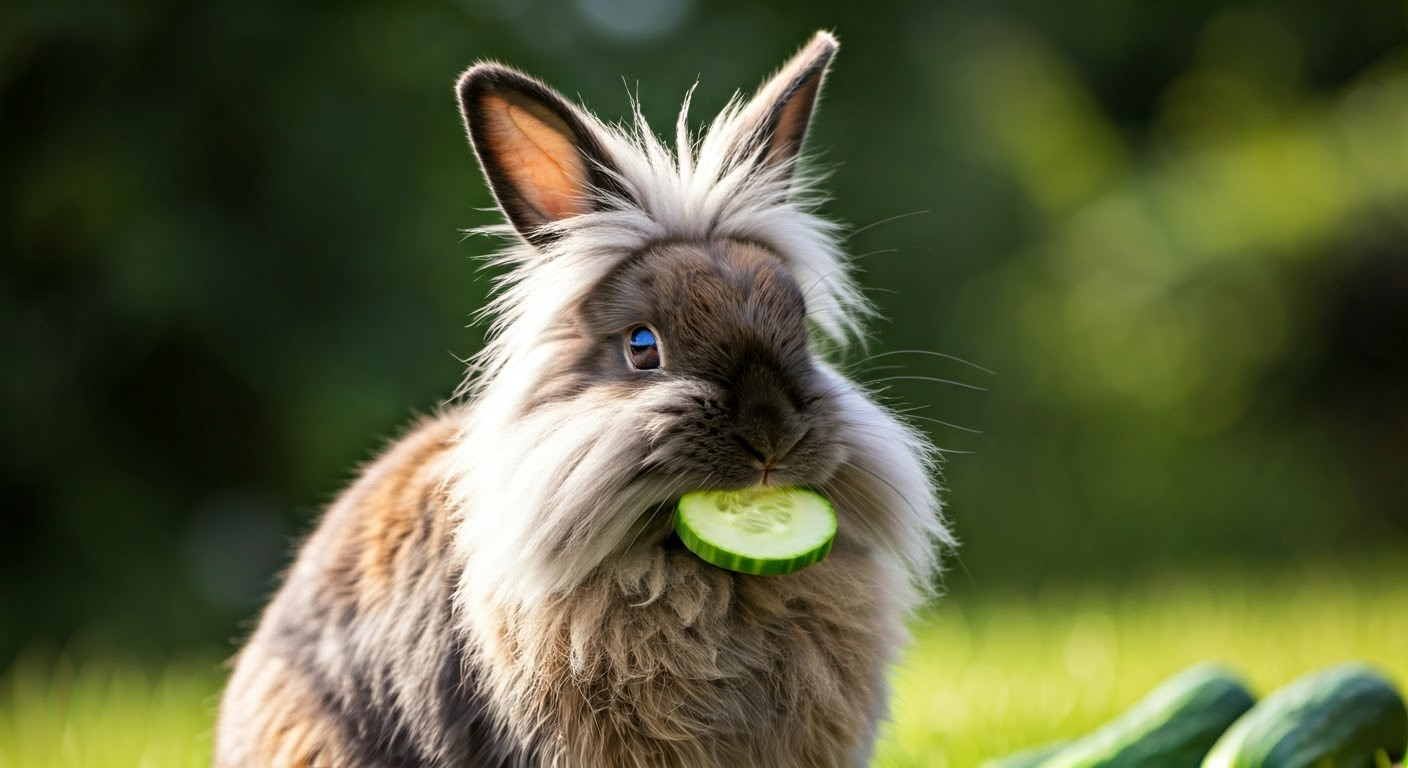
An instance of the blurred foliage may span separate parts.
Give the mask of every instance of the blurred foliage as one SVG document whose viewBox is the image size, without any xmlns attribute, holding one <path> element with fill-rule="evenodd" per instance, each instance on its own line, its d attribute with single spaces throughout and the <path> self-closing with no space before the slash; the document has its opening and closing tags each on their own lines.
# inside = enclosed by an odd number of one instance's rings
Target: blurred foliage
<svg viewBox="0 0 1408 768">
<path fill-rule="evenodd" d="M 457 232 L 496 220 L 459 124 L 450 83 L 472 60 L 495 57 L 537 74 L 611 119 L 626 115 L 631 92 L 661 127 L 697 78 L 696 123 L 757 81 L 818 26 L 836 29 L 844 45 L 812 141 L 832 173 L 829 213 L 854 225 L 849 243 L 884 314 L 871 353 L 926 349 L 960 357 L 997 373 L 914 352 L 851 361 L 860 377 L 883 384 L 952 452 L 945 474 L 950 515 L 965 545 L 948 585 L 960 593 L 1160 572 L 1405 550 L 1408 533 L 1408 7 L 1395 2 L 1116 3 L 1111 0 L 875 3 L 658 0 L 470 0 L 431 4 L 17 0 L 0 9 L 0 320 L 6 329 L 0 392 L 0 665 L 24 646 L 66 642 L 138 651 L 208 647 L 237 636 L 321 507 L 389 435 L 451 394 L 483 332 L 467 325 L 488 287 L 474 260 L 494 245 Z M 943 378 L 974 389 L 891 376 Z"/>
</svg>

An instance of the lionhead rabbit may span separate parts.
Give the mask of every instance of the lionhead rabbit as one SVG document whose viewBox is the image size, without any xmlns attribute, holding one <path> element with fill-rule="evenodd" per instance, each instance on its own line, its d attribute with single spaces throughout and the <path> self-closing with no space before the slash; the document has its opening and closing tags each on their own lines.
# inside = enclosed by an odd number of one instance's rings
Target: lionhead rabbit
<svg viewBox="0 0 1408 768">
<path fill-rule="evenodd" d="M 475 361 L 464 401 L 419 424 L 377 459 L 328 510 L 237 660 L 222 703 L 215 748 L 217 766 L 832 766 L 865 764 L 886 702 L 885 667 L 904 638 L 903 619 L 931 582 L 938 552 L 947 541 L 930 475 L 930 445 L 828 363 L 822 352 L 848 343 L 866 311 L 828 223 L 808 212 L 796 161 L 836 40 L 820 32 L 748 101 L 735 101 L 697 137 L 681 115 L 673 151 L 653 136 L 638 113 L 628 127 L 606 125 L 535 79 L 495 63 L 477 64 L 459 79 L 458 94 L 471 142 L 512 231 L 488 346 Z M 815 487 L 832 500 L 840 529 L 828 559 L 787 576 L 747 576 L 714 568 L 679 546 L 670 514 L 682 493 L 702 489 L 763 485 Z"/>
</svg>

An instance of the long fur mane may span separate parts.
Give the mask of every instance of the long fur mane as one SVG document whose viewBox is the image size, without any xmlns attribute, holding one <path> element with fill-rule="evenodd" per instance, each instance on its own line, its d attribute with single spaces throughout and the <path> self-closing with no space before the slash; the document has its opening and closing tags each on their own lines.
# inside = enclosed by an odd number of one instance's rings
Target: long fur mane
<svg viewBox="0 0 1408 768">
<path fill-rule="evenodd" d="M 700 136 L 688 130 L 688 95 L 678 117 L 673 149 L 653 133 L 635 102 L 632 122 L 613 126 L 580 109 L 573 114 L 591 131 L 605 156 L 600 169 L 618 189 L 596 191 L 603 204 L 596 210 L 547 224 L 534 244 L 520 239 L 491 258 L 490 264 L 504 269 L 480 318 L 490 320 L 488 338 L 458 395 L 471 402 L 450 481 L 450 498 L 463 512 L 459 540 L 482 588 L 486 580 L 526 601 L 579 585 L 607 550 L 629 537 L 638 521 L 623 512 L 643 511 L 682 489 L 647 480 L 626 480 L 645 460 L 634 440 L 655 427 L 622 428 L 623 403 L 593 402 L 590 392 L 568 405 L 525 412 L 526 405 L 553 375 L 562 347 L 554 333 L 622 262 L 654 243 L 738 239 L 763 245 L 781 258 L 804 293 L 807 317 L 817 342 L 820 366 L 836 381 L 838 407 L 857 420 L 856 439 L 875 457 L 874 480 L 852 480 L 854 503 L 875 508 L 871 542 L 903 560 L 921 594 L 937 572 L 938 551 L 954 542 L 944 527 L 930 478 L 938 457 L 924 437 L 871 399 L 824 358 L 863 340 L 863 322 L 873 311 L 855 283 L 839 242 L 840 227 L 816 214 L 818 177 L 793 159 L 774 165 L 757 163 L 756 117 L 737 95 Z M 578 566 L 565 565 L 564 541 L 587 555 Z M 671 393 L 655 392 L 633 407 L 659 406 Z M 480 231 L 512 236 L 512 228 L 500 224 Z M 503 508 L 485 520 L 485 504 Z M 552 563 L 550 568 L 526 567 L 525 562 Z"/>
<path fill-rule="evenodd" d="M 742 97 L 737 94 L 700 136 L 691 133 L 688 123 L 691 91 L 679 113 L 673 150 L 654 133 L 634 100 L 631 124 L 611 125 L 582 110 L 577 113 L 603 143 L 611 167 L 603 168 L 627 194 L 598 190 L 606 209 L 555 222 L 546 229 L 551 239 L 545 246 L 523 242 L 506 223 L 472 231 L 509 238 L 513 244 L 491 257 L 487 266 L 507 269 L 496 281 L 495 298 L 478 313 L 479 320 L 491 319 L 486 347 L 475 356 L 459 395 L 478 396 L 557 320 L 627 257 L 656 241 L 730 238 L 757 241 L 781 255 L 805 292 L 809 320 L 832 349 L 843 350 L 863 338 L 863 322 L 873 310 L 853 280 L 852 269 L 839 245 L 840 227 L 814 212 L 823 199 L 818 187 L 821 176 L 795 160 L 779 167 L 759 168 L 755 150 L 748 150 L 751 126 Z"/>
</svg>

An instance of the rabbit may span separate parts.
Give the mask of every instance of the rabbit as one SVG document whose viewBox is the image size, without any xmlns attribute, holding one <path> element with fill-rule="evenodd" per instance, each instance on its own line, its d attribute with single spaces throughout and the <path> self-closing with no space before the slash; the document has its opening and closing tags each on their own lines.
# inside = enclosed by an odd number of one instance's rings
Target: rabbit
<svg viewBox="0 0 1408 768">
<path fill-rule="evenodd" d="M 326 511 L 233 663 L 215 733 L 215 766 L 767 766 L 855 766 L 867 763 L 887 705 L 886 669 L 906 641 L 905 618 L 932 595 L 942 556 L 953 544 L 935 489 L 936 453 L 923 436 L 840 372 L 835 355 L 861 340 L 869 308 L 840 249 L 838 227 L 815 215 L 815 176 L 798 167 L 806 132 L 837 41 L 820 31 L 748 100 L 735 97 L 699 136 L 688 129 L 686 96 L 673 149 L 649 131 L 637 104 L 631 122 L 609 126 L 534 78 L 497 63 L 477 63 L 460 77 L 456 90 L 469 139 L 507 224 L 492 228 L 512 242 L 496 260 L 505 270 L 486 312 L 493 322 L 462 393 L 388 447 Z M 812 567 L 779 577 L 724 571 L 692 555 L 673 531 L 673 508 L 686 491 L 761 486 L 813 487 L 833 501 L 840 525 L 830 556 Z"/>
</svg>

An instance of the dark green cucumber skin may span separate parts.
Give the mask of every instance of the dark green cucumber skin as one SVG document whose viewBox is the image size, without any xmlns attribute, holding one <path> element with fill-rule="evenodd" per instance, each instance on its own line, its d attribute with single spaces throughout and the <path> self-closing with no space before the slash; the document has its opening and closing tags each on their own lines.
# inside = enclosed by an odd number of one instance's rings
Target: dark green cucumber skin
<svg viewBox="0 0 1408 768">
<path fill-rule="evenodd" d="M 1162 684 L 1118 718 L 1072 743 L 1038 764 L 1042 768 L 1198 768 L 1210 749 L 1227 728 L 1253 706 L 1254 698 L 1242 681 L 1224 668 L 1210 664 L 1201 664 L 1185 670 Z"/>
<path fill-rule="evenodd" d="M 979 768 L 1038 768 L 1049 758 L 1059 752 L 1070 743 L 1066 741 L 1061 741 L 1032 748 L 998 758 L 986 761 L 980 764 Z"/>
<path fill-rule="evenodd" d="M 1304 768 L 1323 765 L 1338 768 L 1374 768 L 1376 753 L 1385 753 L 1392 764 L 1402 760 L 1408 743 L 1408 708 L 1392 683 L 1370 667 L 1355 662 L 1334 666 L 1298 679 L 1269 695 L 1225 734 L 1209 757 L 1206 768 Z"/>
<path fill-rule="evenodd" d="M 807 554 L 785 560 L 760 560 L 742 557 L 719 549 L 697 537 L 685 526 L 676 526 L 676 531 L 686 547 L 697 556 L 713 565 L 737 572 L 752 575 L 786 575 L 818 563 L 828 555 L 833 542 L 828 541 L 825 545 Z"/>
</svg>

